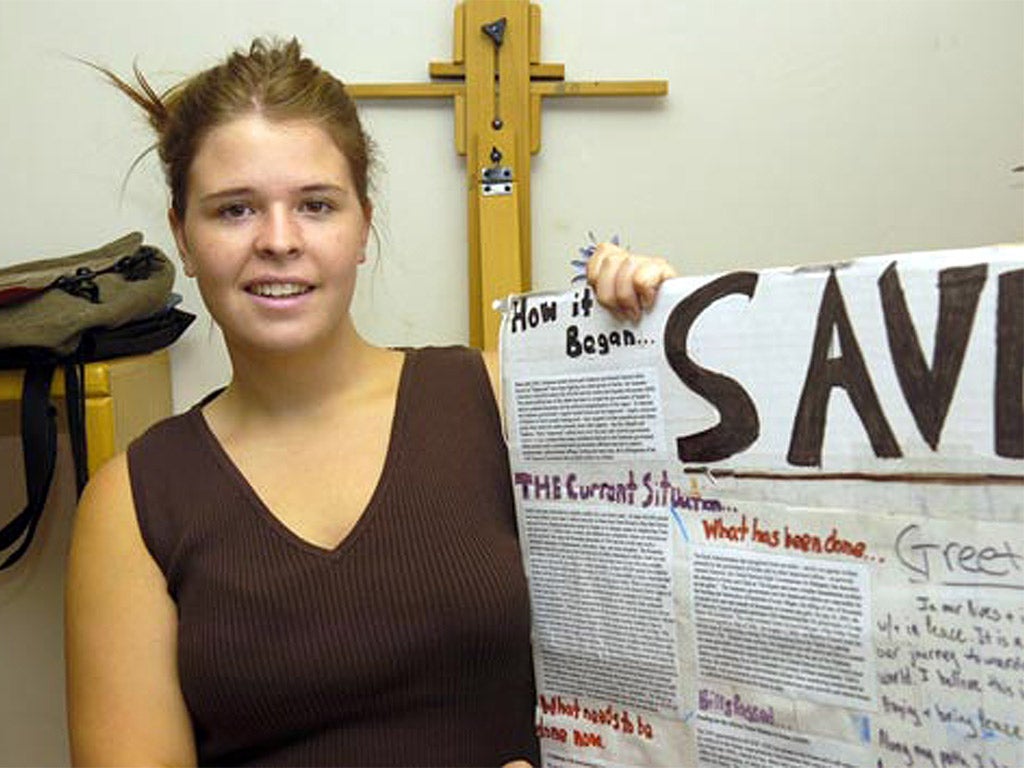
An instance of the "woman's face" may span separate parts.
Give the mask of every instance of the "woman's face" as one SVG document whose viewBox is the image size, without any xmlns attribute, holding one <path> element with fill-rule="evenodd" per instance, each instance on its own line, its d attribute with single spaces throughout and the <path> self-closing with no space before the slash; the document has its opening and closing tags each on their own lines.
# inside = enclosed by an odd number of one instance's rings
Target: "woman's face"
<svg viewBox="0 0 1024 768">
<path fill-rule="evenodd" d="M 364 259 L 371 215 L 360 204 L 346 158 L 325 131 L 310 121 L 273 122 L 252 114 L 214 128 L 204 137 L 190 168 L 184 220 L 170 212 L 171 226 L 188 275 L 196 277 L 205 304 L 223 331 L 230 349 L 260 352 L 294 352 L 328 345 L 346 331 L 357 268 Z"/>
</svg>

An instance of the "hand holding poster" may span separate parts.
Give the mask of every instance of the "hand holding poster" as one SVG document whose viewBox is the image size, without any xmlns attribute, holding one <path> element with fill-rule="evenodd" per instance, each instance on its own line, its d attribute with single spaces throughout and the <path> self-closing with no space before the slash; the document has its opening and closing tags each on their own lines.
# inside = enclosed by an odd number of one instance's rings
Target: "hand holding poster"
<svg viewBox="0 0 1024 768">
<path fill-rule="evenodd" d="M 503 391 L 519 523 L 534 609 L 539 733 L 547 766 L 912 766 L 998 768 L 1024 764 L 1024 248 L 1000 247 L 864 259 L 841 265 L 682 278 L 665 283 L 653 310 L 638 325 L 619 323 L 597 306 L 587 288 L 558 296 L 528 295 L 509 299 L 502 332 Z"/>
</svg>

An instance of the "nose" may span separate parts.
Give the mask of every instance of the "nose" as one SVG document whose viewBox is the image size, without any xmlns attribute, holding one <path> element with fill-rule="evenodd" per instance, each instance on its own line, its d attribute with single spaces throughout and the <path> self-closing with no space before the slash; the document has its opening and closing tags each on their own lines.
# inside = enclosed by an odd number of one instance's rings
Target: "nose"
<svg viewBox="0 0 1024 768">
<path fill-rule="evenodd" d="M 292 215 L 290 210 L 283 206 L 273 206 L 264 211 L 256 236 L 255 246 L 258 253 L 266 258 L 289 258 L 298 255 L 302 248 L 302 233 L 299 224 Z"/>
</svg>

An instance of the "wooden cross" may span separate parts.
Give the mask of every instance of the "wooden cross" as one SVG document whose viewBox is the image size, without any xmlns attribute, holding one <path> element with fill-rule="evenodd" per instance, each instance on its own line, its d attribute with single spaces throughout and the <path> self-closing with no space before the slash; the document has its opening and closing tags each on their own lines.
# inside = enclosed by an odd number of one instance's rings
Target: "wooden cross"
<svg viewBox="0 0 1024 768">
<path fill-rule="evenodd" d="M 467 156 L 470 311 L 470 344 L 489 349 L 496 347 L 500 317 L 492 308 L 493 300 L 530 289 L 530 155 L 539 151 L 542 97 L 581 96 L 661 96 L 668 93 L 667 81 L 564 82 L 564 65 L 540 63 L 540 7 L 525 0 L 465 0 L 455 7 L 454 53 L 452 62 L 432 62 L 428 68 L 432 82 L 346 85 L 347 90 L 354 99 L 450 97 L 454 99 L 456 151 Z"/>
</svg>

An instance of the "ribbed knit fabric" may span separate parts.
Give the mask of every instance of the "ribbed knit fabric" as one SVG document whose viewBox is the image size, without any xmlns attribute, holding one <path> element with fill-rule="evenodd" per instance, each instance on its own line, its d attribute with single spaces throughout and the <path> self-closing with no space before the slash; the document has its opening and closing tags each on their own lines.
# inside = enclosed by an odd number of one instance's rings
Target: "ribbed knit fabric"
<svg viewBox="0 0 1024 768">
<path fill-rule="evenodd" d="M 388 452 L 378 487 L 358 523 L 336 550 L 324 550 L 297 537 L 268 511 L 214 437 L 198 408 L 158 424 L 130 446 L 128 457 L 133 495 L 145 544 L 162 570 L 179 613 L 179 668 L 182 688 L 193 722 L 201 765 L 486 766 L 522 757 L 540 764 L 533 726 L 534 698 L 527 589 L 517 541 L 507 458 L 493 396 L 479 354 L 462 348 L 420 349 L 406 353 Z"/>
</svg>

